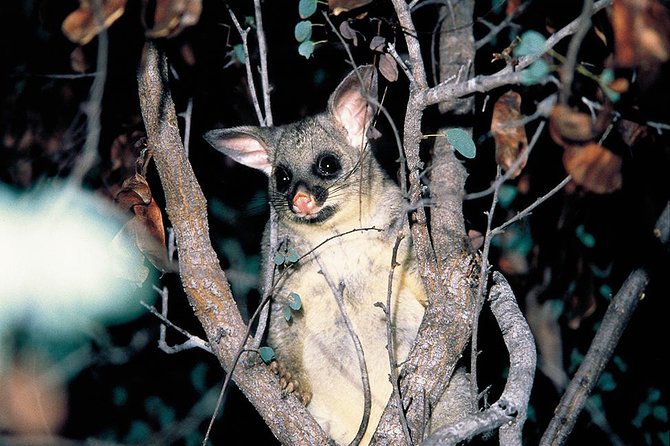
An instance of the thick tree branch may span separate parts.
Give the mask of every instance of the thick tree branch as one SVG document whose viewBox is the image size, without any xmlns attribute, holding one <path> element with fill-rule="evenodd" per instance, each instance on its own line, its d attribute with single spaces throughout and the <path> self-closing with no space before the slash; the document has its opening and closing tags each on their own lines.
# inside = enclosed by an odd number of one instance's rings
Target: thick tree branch
<svg viewBox="0 0 670 446">
<path fill-rule="evenodd" d="M 480 75 L 464 82 L 454 83 L 447 79 L 434 87 L 417 92 L 417 101 L 426 106 L 446 101 L 452 101 L 456 98 L 463 97 L 478 92 L 486 92 L 501 86 L 520 83 L 522 79 L 521 71 L 543 55 L 542 54 L 521 57 L 516 67 L 507 66 L 493 75 Z M 562 39 L 578 31 L 581 21 L 581 16 L 549 37 L 545 44 L 545 52 L 552 48 Z M 592 15 L 610 5 L 613 0 L 601 0 L 594 3 L 591 11 Z"/>
<path fill-rule="evenodd" d="M 228 284 L 209 239 L 206 202 L 182 147 L 174 106 L 168 89 L 167 60 L 150 41 L 145 46 L 142 63 L 138 75 L 141 108 L 150 146 L 154 151 L 154 158 L 165 193 L 167 214 L 174 228 L 179 249 L 179 264 L 182 283 L 191 305 L 207 335 L 210 346 L 225 370 L 230 374 L 239 346 L 245 342 L 246 327 L 237 309 Z M 283 398 L 275 375 L 264 364 L 255 364 L 248 367 L 238 367 L 233 374 L 234 381 L 258 411 L 274 434 L 283 444 L 325 444 L 329 440 L 302 404 L 293 396 Z"/>
<path fill-rule="evenodd" d="M 512 290 L 502 274 L 494 272 L 493 277 L 494 283 L 489 294 L 491 309 L 499 325 L 510 356 L 510 369 L 507 382 L 501 397 L 489 408 L 454 424 L 440 428 L 423 443 L 427 446 L 444 445 L 454 445 L 471 438 L 475 435 L 499 428 L 500 444 L 508 446 L 521 445 L 521 430 L 526 418 L 526 409 L 530 396 L 535 371 L 536 355 L 534 340 L 530 329 L 517 304 Z"/>
</svg>

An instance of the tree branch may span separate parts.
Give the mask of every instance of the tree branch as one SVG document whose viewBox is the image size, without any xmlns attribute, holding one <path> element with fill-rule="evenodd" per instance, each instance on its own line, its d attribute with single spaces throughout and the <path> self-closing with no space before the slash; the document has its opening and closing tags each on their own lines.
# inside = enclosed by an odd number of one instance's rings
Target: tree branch
<svg viewBox="0 0 670 446">
<path fill-rule="evenodd" d="M 609 305 L 598 330 L 584 359 L 564 393 L 553 417 L 540 441 L 541 446 L 559 446 L 563 444 L 572 430 L 579 414 L 584 407 L 587 399 L 596 384 L 604 368 L 610 359 L 621 336 L 639 302 L 644 297 L 644 291 L 649 279 L 648 273 L 643 269 L 635 269 L 628 277 Z M 657 222 L 656 234 L 662 244 L 667 244 L 670 233 L 670 201 Z"/>
<path fill-rule="evenodd" d="M 168 87 L 167 63 L 164 53 L 160 52 L 154 43 L 148 42 L 144 48 L 142 64 L 138 74 L 140 102 L 150 147 L 154 149 L 154 158 L 165 193 L 167 215 L 173 225 L 179 250 L 179 266 L 183 286 L 192 307 L 207 335 L 210 346 L 226 372 L 231 374 L 237 349 L 244 339 L 246 328 L 237 309 L 224 273 L 221 269 L 209 237 L 206 202 L 182 147 L 174 106 Z M 329 439 L 303 405 L 293 395 L 283 398 L 275 375 L 264 364 L 255 364 L 248 367 L 239 367 L 234 371 L 233 378 L 239 388 L 256 408 L 276 437 L 284 444 L 325 444 Z"/>
</svg>

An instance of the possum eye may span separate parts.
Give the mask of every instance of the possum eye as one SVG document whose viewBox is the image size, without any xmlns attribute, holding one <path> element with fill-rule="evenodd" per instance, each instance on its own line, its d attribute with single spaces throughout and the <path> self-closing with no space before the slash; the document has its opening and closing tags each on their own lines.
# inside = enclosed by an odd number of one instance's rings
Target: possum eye
<svg viewBox="0 0 670 446">
<path fill-rule="evenodd" d="M 323 154 L 318 157 L 314 166 L 315 175 L 325 178 L 331 177 L 339 173 L 341 169 L 341 165 L 339 159 L 335 155 L 329 154 Z"/>
<path fill-rule="evenodd" d="M 275 170 L 274 175 L 276 183 L 277 190 L 282 193 L 286 192 L 290 185 L 292 177 L 290 171 L 282 166 L 278 166 Z"/>
</svg>

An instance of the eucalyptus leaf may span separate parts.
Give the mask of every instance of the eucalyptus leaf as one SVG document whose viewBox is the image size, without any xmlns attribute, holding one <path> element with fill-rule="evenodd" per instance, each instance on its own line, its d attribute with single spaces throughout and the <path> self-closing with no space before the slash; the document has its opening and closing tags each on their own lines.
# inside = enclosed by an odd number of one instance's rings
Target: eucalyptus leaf
<svg viewBox="0 0 670 446">
<path fill-rule="evenodd" d="M 299 0 L 299 14 L 301 18 L 305 19 L 311 16 L 316 12 L 317 6 L 317 0 Z"/>
<path fill-rule="evenodd" d="M 298 42 L 302 42 L 310 39 L 312 35 L 312 24 L 309 20 L 305 20 L 296 24 L 294 31 L 295 38 Z"/>
<path fill-rule="evenodd" d="M 268 346 L 264 346 L 259 348 L 259 354 L 261 358 L 265 363 L 269 363 L 271 361 L 275 358 L 275 354 L 273 349 Z"/>
<path fill-rule="evenodd" d="M 302 306 L 301 299 L 300 295 L 294 292 L 293 292 L 289 294 L 289 306 L 292 310 L 296 311 L 300 310 Z"/>
<path fill-rule="evenodd" d="M 304 41 L 299 45 L 298 50 L 299 54 L 308 59 L 312 56 L 314 49 L 315 45 L 314 42 L 310 41 L 311 40 L 308 40 Z"/>
<path fill-rule="evenodd" d="M 458 128 L 455 128 L 447 130 L 446 135 L 448 141 L 453 146 L 455 150 L 465 157 L 471 159 L 475 157 L 476 153 L 476 147 L 472 138 L 468 132 Z"/>
<path fill-rule="evenodd" d="M 530 30 L 521 35 L 519 44 L 514 47 L 513 54 L 518 57 L 542 54 L 545 50 L 546 38 L 540 33 L 536 31 Z"/>
</svg>

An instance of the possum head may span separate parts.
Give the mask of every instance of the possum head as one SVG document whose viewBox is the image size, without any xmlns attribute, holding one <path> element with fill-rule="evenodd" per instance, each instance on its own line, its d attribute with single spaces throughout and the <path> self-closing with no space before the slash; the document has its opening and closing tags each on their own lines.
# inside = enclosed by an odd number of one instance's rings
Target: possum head
<svg viewBox="0 0 670 446">
<path fill-rule="evenodd" d="M 213 130 L 206 133 L 204 138 L 213 146 L 241 164 L 263 171 L 269 178 L 270 201 L 283 221 L 298 224 L 319 224 L 348 218 L 360 204 L 359 196 L 369 196 L 372 192 L 373 182 L 382 172 L 367 147 L 367 136 L 374 110 L 366 98 L 376 98 L 376 72 L 373 66 L 363 66 L 353 71 L 343 80 L 330 97 L 327 112 L 290 124 L 272 128 L 253 127 L 249 126 Z"/>
</svg>

